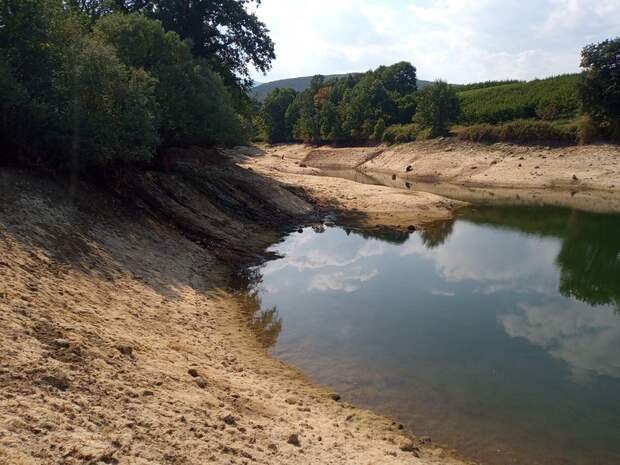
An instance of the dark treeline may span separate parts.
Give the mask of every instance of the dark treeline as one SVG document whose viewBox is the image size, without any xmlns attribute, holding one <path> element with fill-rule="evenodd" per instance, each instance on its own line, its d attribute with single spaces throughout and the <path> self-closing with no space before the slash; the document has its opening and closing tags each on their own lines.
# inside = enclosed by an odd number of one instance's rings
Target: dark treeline
<svg viewBox="0 0 620 465">
<path fill-rule="evenodd" d="M 2 153 L 28 164 L 42 164 L 67 168 L 84 168 L 128 162 L 149 162 L 162 147 L 196 144 L 203 145 L 229 145 L 243 142 L 251 138 L 254 107 L 245 91 L 250 82 L 248 65 L 265 72 L 274 58 L 273 45 L 263 24 L 246 9 L 251 0 L 217 0 L 206 2 L 178 2 L 170 0 L 0 0 L 0 136 Z"/>
</svg>

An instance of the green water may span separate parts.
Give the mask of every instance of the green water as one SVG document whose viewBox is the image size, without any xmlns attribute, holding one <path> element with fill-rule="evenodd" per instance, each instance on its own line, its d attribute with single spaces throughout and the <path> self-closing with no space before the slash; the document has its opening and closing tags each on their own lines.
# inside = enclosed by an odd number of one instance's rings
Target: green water
<svg viewBox="0 0 620 465">
<path fill-rule="evenodd" d="M 466 210 L 456 221 L 442 224 L 430 231 L 411 233 L 362 233 L 333 227 L 318 231 L 311 229 L 290 236 L 272 249 L 283 256 L 254 271 L 259 280 L 249 306 L 254 327 L 275 356 L 302 369 L 312 380 L 335 388 L 345 399 L 394 416 L 414 431 L 456 448 L 461 455 L 490 464 L 521 464 L 616 465 L 620 463 L 620 216 L 589 214 L 565 209 L 522 207 L 483 208 Z"/>
</svg>

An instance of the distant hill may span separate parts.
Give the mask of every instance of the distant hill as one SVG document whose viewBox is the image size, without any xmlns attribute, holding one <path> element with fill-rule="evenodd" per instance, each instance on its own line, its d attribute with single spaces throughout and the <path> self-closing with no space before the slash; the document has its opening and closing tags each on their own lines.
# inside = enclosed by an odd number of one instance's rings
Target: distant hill
<svg viewBox="0 0 620 465">
<path fill-rule="evenodd" d="M 306 90 L 310 85 L 313 76 L 304 76 L 306 77 L 301 77 L 278 80 L 257 85 L 250 91 L 251 95 L 259 101 L 263 101 L 270 92 L 277 88 L 291 88 L 298 92 Z M 359 74 L 357 73 L 349 73 L 345 74 L 325 75 L 326 80 L 329 79 L 345 77 L 350 74 Z M 432 83 L 430 81 L 418 80 L 418 88 L 422 88 Z"/>
</svg>

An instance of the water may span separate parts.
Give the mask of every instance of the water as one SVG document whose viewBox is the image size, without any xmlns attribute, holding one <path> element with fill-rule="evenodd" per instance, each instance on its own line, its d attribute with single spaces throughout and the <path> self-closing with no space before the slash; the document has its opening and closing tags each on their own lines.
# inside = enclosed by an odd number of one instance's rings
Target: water
<svg viewBox="0 0 620 465">
<path fill-rule="evenodd" d="M 272 249 L 284 256 L 255 271 L 261 280 L 249 298 L 253 325 L 274 355 L 302 369 L 313 381 L 333 387 L 347 400 L 393 415 L 418 434 L 426 434 L 457 449 L 463 456 L 491 464 L 617 465 L 620 461 L 620 216 L 592 214 L 556 208 L 484 207 L 463 212 L 455 222 L 442 223 L 430 231 L 411 233 L 347 231 L 337 227 L 316 231 L 309 228 L 290 236 Z"/>
</svg>

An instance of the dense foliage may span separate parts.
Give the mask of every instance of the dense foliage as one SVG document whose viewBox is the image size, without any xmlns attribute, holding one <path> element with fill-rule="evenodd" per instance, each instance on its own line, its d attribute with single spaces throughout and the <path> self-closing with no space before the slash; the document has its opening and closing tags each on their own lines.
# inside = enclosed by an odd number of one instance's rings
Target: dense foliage
<svg viewBox="0 0 620 465">
<path fill-rule="evenodd" d="M 620 37 L 612 40 L 607 40 L 597 44 L 588 45 L 583 49 L 581 65 L 585 71 L 579 86 L 579 92 L 583 105 L 584 111 L 589 114 L 598 127 L 610 137 L 620 140 Z"/>
<path fill-rule="evenodd" d="M 428 129 L 430 133 L 430 137 L 437 137 L 445 135 L 449 133 L 449 125 L 458 121 L 460 113 L 460 104 L 459 99 L 455 91 L 445 81 L 438 81 L 432 85 L 427 87 L 420 91 L 417 97 L 417 112 L 415 116 L 416 122 L 423 128 Z"/>
<path fill-rule="evenodd" d="M 275 89 L 267 98 L 263 107 L 263 131 L 265 139 L 271 142 L 298 140 L 310 143 L 329 142 L 339 144 L 378 142 L 382 140 L 385 130 L 389 125 L 409 123 L 415 112 L 417 83 L 415 67 L 405 61 L 391 66 L 383 66 L 373 71 L 327 80 L 321 76 L 314 76 L 307 90 L 294 94 L 283 94 L 281 89 Z M 274 121 L 278 121 L 277 128 L 285 128 L 287 132 L 273 131 Z M 287 100 L 294 95 L 286 109 L 282 104 L 285 95 Z"/>
<path fill-rule="evenodd" d="M 196 54 L 196 47 L 175 32 L 166 30 L 161 22 L 140 13 L 117 13 L 126 10 L 147 11 L 148 2 L 98 2 L 94 0 L 0 0 L 0 138 L 3 152 L 28 163 L 42 163 L 73 168 L 110 165 L 123 162 L 150 161 L 160 146 L 199 144 L 204 145 L 225 145 L 243 142 L 248 134 L 248 98 L 242 98 L 238 85 L 228 86 L 212 66 L 226 67 L 229 75 L 244 75 L 235 60 L 242 59 L 246 67 L 251 39 L 261 42 L 263 30 L 243 30 L 244 37 L 226 36 L 230 53 L 216 64 Z M 217 28 L 224 15 L 238 16 L 248 0 L 230 0 L 221 4 L 220 16 L 209 17 L 209 27 Z M 262 66 L 267 67 L 272 56 L 262 55 Z M 216 2 L 195 2 L 212 6 Z"/>
</svg>

